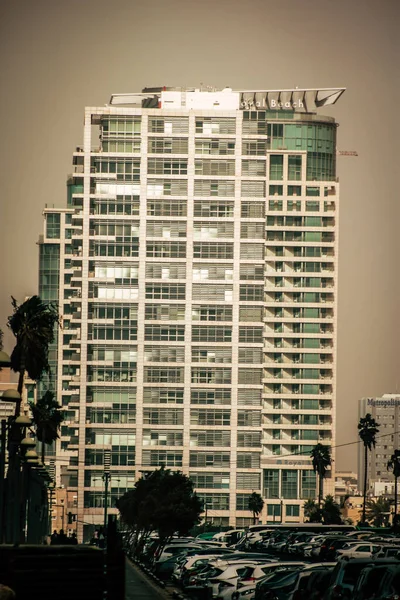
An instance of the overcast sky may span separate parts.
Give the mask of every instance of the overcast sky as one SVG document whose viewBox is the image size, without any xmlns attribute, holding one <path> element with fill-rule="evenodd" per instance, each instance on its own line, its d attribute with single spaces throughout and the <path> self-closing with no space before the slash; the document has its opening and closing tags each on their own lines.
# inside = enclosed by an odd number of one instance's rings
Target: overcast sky
<svg viewBox="0 0 400 600">
<path fill-rule="evenodd" d="M 398 349 L 399 341 L 399 170 L 399 34 L 400 1 L 396 0 L 180 0 L 106 0 L 3 0 L 0 5 L 1 153 L 0 239 L 1 251 L 0 326 L 4 331 L 12 294 L 22 301 L 26 295 L 37 293 L 37 241 L 42 229 L 42 209 L 47 205 L 66 206 L 65 178 L 71 171 L 72 152 L 82 141 L 83 107 L 107 104 L 111 93 L 139 91 L 146 86 L 180 86 L 209 85 L 242 89 L 273 89 L 297 87 L 344 87 L 348 89 L 336 105 L 320 112 L 334 116 L 339 123 L 338 148 L 358 151 L 359 158 L 339 158 L 338 168 L 341 185 L 340 232 L 337 444 L 357 440 L 358 398 L 400 391 Z M 356 468 L 356 444 L 338 451 L 336 468 Z M 11 351 L 13 342 L 8 336 L 4 349 Z"/>
</svg>

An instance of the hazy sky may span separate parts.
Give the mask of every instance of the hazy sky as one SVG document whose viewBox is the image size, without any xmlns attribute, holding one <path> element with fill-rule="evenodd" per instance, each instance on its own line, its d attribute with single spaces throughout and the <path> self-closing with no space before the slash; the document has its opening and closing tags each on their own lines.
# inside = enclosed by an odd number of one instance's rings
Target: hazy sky
<svg viewBox="0 0 400 600">
<path fill-rule="evenodd" d="M 82 141 L 83 107 L 107 104 L 111 93 L 139 91 L 146 86 L 208 85 L 246 89 L 270 89 L 298 87 L 348 87 L 338 104 L 320 112 L 334 116 L 339 123 L 338 148 L 358 151 L 359 158 L 340 158 L 338 170 L 341 180 L 337 444 L 357 440 L 358 398 L 400 391 L 398 350 L 399 326 L 399 211 L 398 204 L 399 134 L 399 0 L 155 0 L 149 1 L 125 0 L 2 0 L 0 7 L 0 110 L 2 126 L 0 148 L 1 195 L 0 200 L 1 255 L 0 326 L 4 331 L 12 294 L 20 300 L 37 291 L 37 240 L 42 228 L 42 210 L 45 205 L 65 206 L 66 201 L 65 178 L 71 170 L 72 152 Z M 336 468 L 356 468 L 356 445 L 338 451 Z M 6 350 L 11 351 L 11 338 L 6 338 Z"/>
</svg>

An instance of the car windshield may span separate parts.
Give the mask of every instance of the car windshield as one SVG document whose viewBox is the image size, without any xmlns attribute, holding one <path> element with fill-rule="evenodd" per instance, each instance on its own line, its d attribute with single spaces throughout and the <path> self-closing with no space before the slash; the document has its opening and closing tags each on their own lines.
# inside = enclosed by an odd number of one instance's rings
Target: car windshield
<svg viewBox="0 0 400 600">
<path fill-rule="evenodd" d="M 367 565 L 364 563 L 348 563 L 345 567 L 342 581 L 344 585 L 345 584 L 354 586 L 358 578 L 361 571 Z"/>
</svg>

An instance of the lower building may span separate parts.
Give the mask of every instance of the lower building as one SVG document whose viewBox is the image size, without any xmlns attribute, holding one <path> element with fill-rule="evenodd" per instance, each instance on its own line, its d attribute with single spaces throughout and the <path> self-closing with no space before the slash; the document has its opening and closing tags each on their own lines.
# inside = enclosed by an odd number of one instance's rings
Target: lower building
<svg viewBox="0 0 400 600">
<path fill-rule="evenodd" d="M 365 417 L 368 413 L 376 420 L 379 425 L 379 432 L 376 438 L 376 443 L 368 453 L 368 465 L 367 470 L 368 484 L 367 489 L 375 495 L 375 484 L 380 484 L 376 489 L 384 492 L 386 484 L 392 484 L 394 480 L 392 472 L 388 470 L 387 465 L 395 449 L 400 449 L 400 394 L 384 394 L 383 396 L 375 398 L 364 398 L 360 400 L 359 409 L 359 418 Z M 358 446 L 358 470 L 360 486 L 362 487 L 363 483 L 364 465 L 364 447 L 361 442 Z"/>
</svg>

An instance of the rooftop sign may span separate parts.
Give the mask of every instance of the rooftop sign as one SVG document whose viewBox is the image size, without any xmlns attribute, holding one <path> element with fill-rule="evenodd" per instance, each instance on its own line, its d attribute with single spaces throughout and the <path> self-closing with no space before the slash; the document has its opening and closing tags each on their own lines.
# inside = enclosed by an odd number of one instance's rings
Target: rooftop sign
<svg viewBox="0 0 400 600">
<path fill-rule="evenodd" d="M 233 90 L 229 88 L 208 90 L 192 88 L 164 88 L 145 88 L 141 93 L 121 94 L 112 94 L 109 105 L 133 105 L 145 108 L 157 108 L 179 110 L 285 110 L 304 112 L 310 112 L 320 107 L 335 104 L 346 88 L 293 89 L 273 90 Z"/>
<path fill-rule="evenodd" d="M 240 108 L 244 110 L 289 110 L 309 112 L 316 108 L 334 104 L 344 92 L 346 88 L 296 89 L 288 90 L 240 91 Z"/>
</svg>

